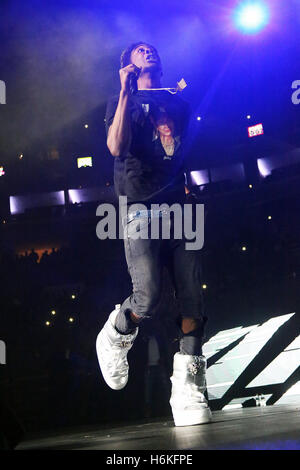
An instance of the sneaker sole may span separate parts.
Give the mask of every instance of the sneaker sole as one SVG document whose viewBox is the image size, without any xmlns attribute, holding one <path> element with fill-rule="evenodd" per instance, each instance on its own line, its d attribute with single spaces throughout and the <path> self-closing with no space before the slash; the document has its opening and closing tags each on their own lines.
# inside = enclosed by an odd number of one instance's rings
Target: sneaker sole
<svg viewBox="0 0 300 470">
<path fill-rule="evenodd" d="M 96 349 L 99 365 L 104 379 L 107 385 L 114 390 L 119 390 L 123 389 L 126 385 L 128 381 L 128 375 L 126 379 L 124 383 L 115 383 L 108 374 L 106 374 L 104 365 L 101 359 L 101 352 L 100 354 L 101 348 L 101 338 L 103 333 L 102 330 L 101 330 L 97 337 L 96 344 Z"/>
<path fill-rule="evenodd" d="M 212 414 L 210 408 L 198 410 L 172 410 L 173 417 L 176 428 L 178 426 L 189 426 L 194 425 L 205 424 L 211 422 L 212 418 Z"/>
</svg>

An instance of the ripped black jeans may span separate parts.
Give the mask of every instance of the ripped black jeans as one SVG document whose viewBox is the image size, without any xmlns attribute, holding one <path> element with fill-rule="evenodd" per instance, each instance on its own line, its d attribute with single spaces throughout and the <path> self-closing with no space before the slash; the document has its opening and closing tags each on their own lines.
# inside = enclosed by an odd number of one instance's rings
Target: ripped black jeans
<svg viewBox="0 0 300 470">
<path fill-rule="evenodd" d="M 188 317 L 198 320 L 200 335 L 203 336 L 206 319 L 202 312 L 202 304 L 200 250 L 185 250 L 185 239 L 175 239 L 173 235 L 168 239 L 154 239 L 150 237 L 142 238 L 145 233 L 149 234 L 153 220 L 153 211 L 137 211 L 128 214 L 123 222 L 125 255 L 133 286 L 132 294 L 121 304 L 121 311 L 130 311 L 143 318 L 150 318 L 158 305 L 162 288 L 162 269 L 165 263 L 165 259 L 168 258 L 168 267 L 175 290 L 176 299 L 179 304 L 181 317 Z M 170 224 L 175 223 L 171 217 Z M 139 232 L 141 238 L 136 238 Z"/>
</svg>

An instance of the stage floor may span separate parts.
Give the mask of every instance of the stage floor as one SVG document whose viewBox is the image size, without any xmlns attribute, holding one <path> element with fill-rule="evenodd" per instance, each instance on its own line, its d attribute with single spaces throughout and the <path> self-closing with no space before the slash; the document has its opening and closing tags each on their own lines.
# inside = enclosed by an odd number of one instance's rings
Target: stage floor
<svg viewBox="0 0 300 470">
<path fill-rule="evenodd" d="M 174 427 L 173 421 L 161 419 L 150 419 L 140 423 L 106 426 L 89 426 L 36 436 L 29 436 L 17 446 L 17 450 L 106 450 L 110 451 L 137 450 L 175 450 L 182 451 L 186 450 L 255 449 L 300 449 L 300 403 L 299 406 L 291 405 L 276 405 L 264 407 L 238 409 L 213 412 L 213 422 L 208 424 L 185 427 Z"/>
</svg>

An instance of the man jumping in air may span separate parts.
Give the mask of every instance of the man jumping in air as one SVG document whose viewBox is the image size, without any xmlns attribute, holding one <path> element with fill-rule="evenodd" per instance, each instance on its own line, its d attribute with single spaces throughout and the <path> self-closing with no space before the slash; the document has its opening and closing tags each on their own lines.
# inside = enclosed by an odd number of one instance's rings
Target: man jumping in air
<svg viewBox="0 0 300 470">
<path fill-rule="evenodd" d="M 127 196 L 128 210 L 123 220 L 125 255 L 133 286 L 132 294 L 117 308 L 112 312 L 97 338 L 96 348 L 100 367 L 106 383 L 114 390 L 120 390 L 127 384 L 129 371 L 127 355 L 138 333 L 140 323 L 153 316 L 159 302 L 162 286 L 162 269 L 167 260 L 181 314 L 179 325 L 180 350 L 174 356 L 171 399 L 170 403 L 176 427 L 205 423 L 211 421 L 211 413 L 204 395 L 206 387 L 206 359 L 201 355 L 205 320 L 201 312 L 201 287 L 199 251 L 186 250 L 184 236 L 181 240 L 173 236 L 168 239 L 137 236 L 149 230 L 154 219 L 163 217 L 162 211 L 152 209 L 153 204 L 179 204 L 183 206 L 185 202 L 185 188 L 183 144 L 189 121 L 189 106 L 177 94 L 161 88 L 162 65 L 157 50 L 151 45 L 142 42 L 133 44 L 122 53 L 120 75 L 121 90 L 116 99 L 109 100 L 106 113 L 107 145 L 114 160 L 114 182 L 117 196 Z M 147 210 L 137 210 L 137 204 L 143 204 Z"/>
</svg>

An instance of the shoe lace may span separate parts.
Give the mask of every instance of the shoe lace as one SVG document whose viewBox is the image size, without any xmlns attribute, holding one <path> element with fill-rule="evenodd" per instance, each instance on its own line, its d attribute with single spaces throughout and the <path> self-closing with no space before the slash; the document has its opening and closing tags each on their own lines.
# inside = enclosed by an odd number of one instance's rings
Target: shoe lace
<svg viewBox="0 0 300 470">
<path fill-rule="evenodd" d="M 115 346 L 118 348 L 127 348 L 131 346 L 132 345 L 132 341 L 121 340 L 120 342 L 115 343 Z"/>
<path fill-rule="evenodd" d="M 194 361 L 188 364 L 187 368 L 189 373 L 194 381 L 194 383 L 190 383 L 188 387 L 188 393 L 190 397 L 191 400 L 197 402 L 204 402 L 206 401 L 205 397 L 203 393 L 203 387 L 201 392 L 199 389 L 199 385 L 196 382 L 196 378 L 198 374 L 200 374 L 204 373 L 205 367 L 205 363 L 202 359 L 198 357 L 194 357 Z"/>
<path fill-rule="evenodd" d="M 127 351 L 128 347 L 132 345 L 132 341 L 121 340 L 121 341 L 115 343 L 112 349 L 110 360 L 108 366 L 111 372 L 111 376 L 115 376 L 126 375 L 128 371 Z"/>
<path fill-rule="evenodd" d="M 189 363 L 187 367 L 189 374 L 195 377 L 198 373 L 204 369 L 205 365 L 203 361 L 198 357 L 195 356 L 193 362 Z"/>
</svg>

